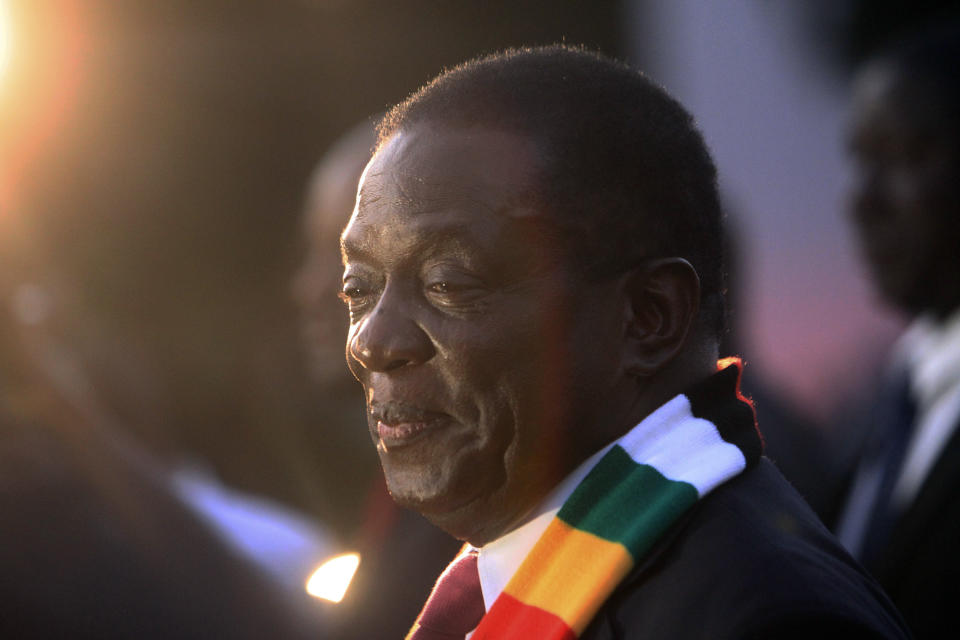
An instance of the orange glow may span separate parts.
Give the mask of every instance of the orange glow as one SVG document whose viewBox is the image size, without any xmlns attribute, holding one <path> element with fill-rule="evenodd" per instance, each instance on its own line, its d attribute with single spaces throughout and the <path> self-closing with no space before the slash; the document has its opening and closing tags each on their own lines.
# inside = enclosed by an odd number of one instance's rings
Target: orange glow
<svg viewBox="0 0 960 640">
<path fill-rule="evenodd" d="M 16 209 L 22 181 L 42 154 L 53 152 L 50 147 L 56 140 L 69 116 L 73 115 L 84 74 L 89 38 L 88 18 L 77 0 L 62 0 L 56 3 L 12 3 L 8 0 L 0 0 L 0 223 L 5 212 Z"/>
<path fill-rule="evenodd" d="M 717 361 L 717 370 L 720 371 L 726 368 L 735 364 L 740 364 L 742 368 L 741 358 L 736 356 L 726 357 L 722 358 Z"/>
<path fill-rule="evenodd" d="M 341 601 L 350 585 L 360 562 L 360 556 L 356 553 L 345 553 L 327 560 L 315 570 L 306 583 L 306 591 L 312 596 L 336 603 Z"/>
<path fill-rule="evenodd" d="M 0 82 L 2 82 L 9 61 L 11 45 L 11 33 L 8 8 L 6 2 L 0 1 Z"/>
</svg>

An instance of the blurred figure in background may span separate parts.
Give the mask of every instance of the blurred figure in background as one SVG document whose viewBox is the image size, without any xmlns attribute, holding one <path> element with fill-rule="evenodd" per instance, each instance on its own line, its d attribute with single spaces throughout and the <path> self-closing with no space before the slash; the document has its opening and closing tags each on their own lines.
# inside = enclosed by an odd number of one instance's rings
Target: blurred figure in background
<svg viewBox="0 0 960 640">
<path fill-rule="evenodd" d="M 185 501 L 171 488 L 169 470 L 125 436 L 100 409 L 96 397 L 70 353 L 46 329 L 44 321 L 52 302 L 38 286 L 11 284 L 9 260 L 5 260 L 0 291 L 0 409 L 0 597 L 0 638 L 144 639 L 149 638 L 315 638 L 322 630 L 316 617 L 204 521 L 207 514 Z"/>
<path fill-rule="evenodd" d="M 870 61 L 856 78 L 849 143 L 857 178 L 849 209 L 864 260 L 882 300 L 907 314 L 914 321 L 893 349 L 885 375 L 866 419 L 871 427 L 836 528 L 840 539 L 882 583 L 919 638 L 943 637 L 944 630 L 955 626 L 953 609 L 960 597 L 960 321 L 960 40 L 958 25 L 922 35 Z"/>
<path fill-rule="evenodd" d="M 316 401 L 324 403 L 324 415 L 328 422 L 317 427 L 351 435 L 345 440 L 350 450 L 328 452 L 333 456 L 349 456 L 355 475 L 342 483 L 345 491 L 361 487 L 366 495 L 354 512 L 346 515 L 343 536 L 345 546 L 360 553 L 362 563 L 343 601 L 331 607 L 326 620 L 333 626 L 331 637 L 342 639 L 400 638 L 411 627 L 436 578 L 461 545 L 458 541 L 428 523 L 420 514 L 398 507 L 388 495 L 367 431 L 363 399 L 346 365 L 343 349 L 348 326 L 347 314 L 337 297 L 343 284 L 339 237 L 353 210 L 359 178 L 372 152 L 376 137 L 372 121 L 366 121 L 352 129 L 332 145 L 314 171 L 308 188 L 303 221 L 308 254 L 293 283 L 294 295 L 301 309 L 303 339 L 317 390 Z"/>
</svg>

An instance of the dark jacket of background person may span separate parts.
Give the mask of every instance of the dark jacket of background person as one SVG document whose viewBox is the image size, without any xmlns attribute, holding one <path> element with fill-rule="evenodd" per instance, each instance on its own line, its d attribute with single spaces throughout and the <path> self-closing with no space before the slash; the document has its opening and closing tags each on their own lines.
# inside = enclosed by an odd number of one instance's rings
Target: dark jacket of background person
<svg viewBox="0 0 960 640">
<path fill-rule="evenodd" d="M 920 489 L 907 508 L 897 517 L 884 550 L 879 557 L 865 561 L 867 568 L 878 580 L 903 614 L 918 638 L 939 638 L 951 621 L 954 608 L 960 597 L 960 551 L 957 547 L 960 540 L 960 418 L 953 428 L 953 435 L 943 449 Z"/>
</svg>

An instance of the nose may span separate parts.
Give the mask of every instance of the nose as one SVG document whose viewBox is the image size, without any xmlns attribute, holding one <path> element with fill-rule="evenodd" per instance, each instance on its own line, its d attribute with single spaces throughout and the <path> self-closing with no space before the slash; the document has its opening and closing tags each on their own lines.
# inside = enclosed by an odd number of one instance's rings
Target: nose
<svg viewBox="0 0 960 640">
<path fill-rule="evenodd" d="M 432 358 L 436 352 L 433 343 L 428 335 L 410 314 L 405 311 L 402 304 L 393 305 L 385 293 L 374 309 L 356 328 L 350 335 L 347 349 L 351 367 L 358 376 L 361 372 L 356 369 L 355 364 L 370 372 L 389 372 L 408 366 L 424 363 Z"/>
</svg>

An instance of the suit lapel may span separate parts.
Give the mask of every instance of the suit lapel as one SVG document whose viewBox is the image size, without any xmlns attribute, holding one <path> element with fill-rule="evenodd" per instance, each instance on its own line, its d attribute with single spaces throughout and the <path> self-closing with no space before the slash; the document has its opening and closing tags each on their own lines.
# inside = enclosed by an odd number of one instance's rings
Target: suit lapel
<svg viewBox="0 0 960 640">
<path fill-rule="evenodd" d="M 886 576 L 897 572 L 914 554 L 917 544 L 923 544 L 922 537 L 925 531 L 930 531 L 930 523 L 943 515 L 944 502 L 960 492 L 960 417 L 958 417 L 952 434 L 914 500 L 903 514 L 898 518 L 891 537 L 887 558 L 877 570 L 879 574 Z"/>
</svg>

